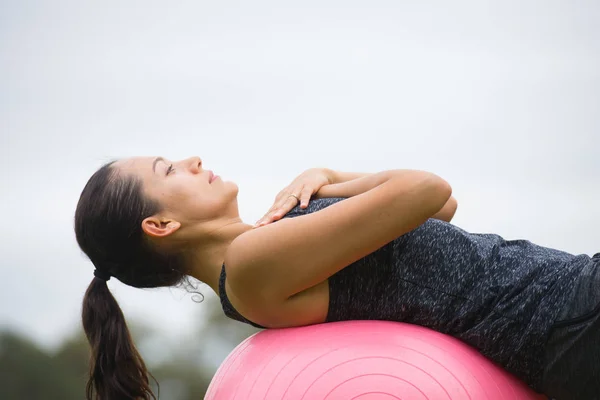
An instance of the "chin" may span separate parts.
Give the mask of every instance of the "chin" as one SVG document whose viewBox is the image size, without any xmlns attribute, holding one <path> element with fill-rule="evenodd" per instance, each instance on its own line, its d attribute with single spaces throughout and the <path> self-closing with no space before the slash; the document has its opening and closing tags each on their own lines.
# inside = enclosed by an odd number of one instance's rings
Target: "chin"
<svg viewBox="0 0 600 400">
<path fill-rule="evenodd" d="M 239 188 L 237 184 L 231 181 L 224 181 L 223 184 L 227 187 L 227 191 L 232 193 L 233 196 L 237 197 L 238 191 L 239 193 Z"/>
</svg>

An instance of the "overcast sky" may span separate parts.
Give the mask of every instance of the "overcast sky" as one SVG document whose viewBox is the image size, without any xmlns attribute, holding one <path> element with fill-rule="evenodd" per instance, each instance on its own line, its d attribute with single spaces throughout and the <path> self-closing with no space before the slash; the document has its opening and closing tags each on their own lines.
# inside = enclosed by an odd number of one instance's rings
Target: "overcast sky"
<svg viewBox="0 0 600 400">
<path fill-rule="evenodd" d="M 0 232 L 0 324 L 20 331 L 49 347 L 78 327 L 82 296 L 91 279 L 93 267 L 76 246 L 72 225 L 76 202 L 89 176 L 106 160 L 133 155 L 160 155 L 175 159 L 199 154 L 207 168 L 238 184 L 241 217 L 252 224 L 270 207 L 274 195 L 305 169 L 319 166 L 348 171 L 374 172 L 394 168 L 428 169 L 448 179 L 460 204 L 454 223 L 470 231 L 498 233 L 579 254 L 600 252 L 600 4 L 596 1 L 499 0 L 495 1 L 222 1 L 64 1 L 0 0 L 0 167 L 3 228 Z M 129 288 L 112 279 L 109 283 L 127 317 L 142 319 L 173 338 L 191 330 L 202 308 L 181 291 L 144 291 Z"/>
</svg>

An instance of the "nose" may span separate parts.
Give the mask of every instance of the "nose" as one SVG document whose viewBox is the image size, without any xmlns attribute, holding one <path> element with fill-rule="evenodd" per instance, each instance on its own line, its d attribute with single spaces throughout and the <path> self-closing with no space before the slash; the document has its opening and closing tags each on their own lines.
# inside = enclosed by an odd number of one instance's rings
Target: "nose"
<svg viewBox="0 0 600 400">
<path fill-rule="evenodd" d="M 201 170 L 202 164 L 202 160 L 198 157 L 192 157 L 187 160 L 188 167 L 192 173 L 199 173 Z"/>
</svg>

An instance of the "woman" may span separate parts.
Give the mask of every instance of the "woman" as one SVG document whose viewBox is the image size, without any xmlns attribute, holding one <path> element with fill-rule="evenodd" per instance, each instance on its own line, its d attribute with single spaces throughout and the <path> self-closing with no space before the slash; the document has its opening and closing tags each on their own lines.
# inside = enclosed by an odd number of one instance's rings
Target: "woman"
<svg viewBox="0 0 600 400">
<path fill-rule="evenodd" d="M 560 399 L 593 399 L 600 393 L 600 258 L 570 254 L 537 246 L 526 241 L 506 241 L 496 235 L 470 234 L 448 223 L 457 208 L 448 183 L 434 174 L 420 171 L 394 170 L 371 174 L 342 173 L 325 169 L 308 169 L 279 194 L 271 210 L 254 226 L 242 222 L 238 214 L 237 186 L 204 169 L 198 157 L 172 163 L 160 157 L 127 159 L 108 164 L 95 173 L 84 188 L 74 217 L 78 244 L 95 265 L 94 277 L 85 295 L 82 315 L 84 328 L 92 348 L 91 376 L 87 389 L 88 398 L 115 399 L 153 399 L 143 361 L 133 345 L 122 313 L 105 282 L 112 276 L 133 287 L 174 286 L 190 276 L 205 282 L 220 296 L 225 313 L 232 318 L 261 327 L 276 328 L 352 319 L 375 319 L 394 320 L 423 325 L 458 338 L 470 344 L 539 391 Z"/>
</svg>

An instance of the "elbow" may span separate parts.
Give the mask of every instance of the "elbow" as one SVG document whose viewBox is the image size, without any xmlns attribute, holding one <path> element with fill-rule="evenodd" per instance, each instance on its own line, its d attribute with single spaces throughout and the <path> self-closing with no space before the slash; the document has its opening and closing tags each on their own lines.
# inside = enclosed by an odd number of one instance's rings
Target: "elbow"
<svg viewBox="0 0 600 400">
<path fill-rule="evenodd" d="M 456 212 L 457 208 L 457 202 L 454 197 L 450 197 L 446 203 L 432 218 L 439 219 L 447 222 L 451 222 Z"/>
<path fill-rule="evenodd" d="M 450 199 L 452 198 L 452 188 L 450 184 L 445 180 L 441 178 L 438 179 L 442 182 L 440 182 L 440 188 L 441 196 L 446 199 L 445 200 L 446 202 Z"/>
<path fill-rule="evenodd" d="M 411 192 L 414 203 L 415 210 L 419 210 L 419 215 L 428 218 L 440 212 L 452 197 L 452 188 L 448 182 L 434 173 L 423 171 L 413 171 L 407 176 L 410 177 L 408 181 L 402 181 L 396 186 L 402 195 L 402 197 Z"/>
<path fill-rule="evenodd" d="M 450 184 L 445 180 L 437 175 L 433 175 L 433 189 L 435 193 L 436 202 L 440 202 L 440 209 L 449 202 L 452 198 L 452 188 Z"/>
<path fill-rule="evenodd" d="M 451 196 L 448 201 L 447 203 L 449 211 L 450 217 L 451 218 L 454 216 L 457 210 L 458 206 L 457 200 L 452 196 Z"/>
<path fill-rule="evenodd" d="M 452 194 L 452 187 L 447 181 L 436 175 L 433 175 L 431 180 L 430 193 L 428 197 L 430 201 L 430 205 L 432 209 L 432 215 L 444 214 L 445 218 L 443 219 L 452 218 L 457 208 L 457 203 Z"/>
</svg>

